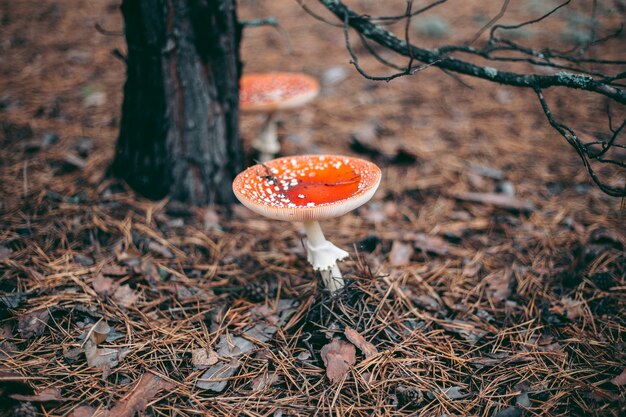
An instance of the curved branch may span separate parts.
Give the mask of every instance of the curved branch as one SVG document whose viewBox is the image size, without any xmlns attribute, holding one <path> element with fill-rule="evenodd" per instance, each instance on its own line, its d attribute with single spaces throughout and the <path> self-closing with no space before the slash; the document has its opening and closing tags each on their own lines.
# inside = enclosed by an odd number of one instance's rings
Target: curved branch
<svg viewBox="0 0 626 417">
<path fill-rule="evenodd" d="M 600 94 L 622 105 L 626 104 L 626 88 L 615 81 L 626 78 L 626 72 L 611 75 L 582 68 L 583 64 L 624 65 L 626 61 L 587 58 L 547 49 L 535 50 L 506 39 L 495 36 L 496 31 L 516 28 L 542 21 L 572 1 L 566 0 L 542 16 L 517 25 L 494 25 L 506 11 L 509 1 L 504 0 L 500 12 L 474 36 L 473 42 L 491 26 L 488 44 L 481 48 L 472 47 L 471 44 L 447 46 L 436 49 L 425 49 L 412 44 L 409 38 L 408 26 L 412 16 L 425 10 L 412 11 L 412 0 L 407 1 L 407 7 L 403 15 L 376 18 L 358 14 L 338 0 L 317 0 L 343 22 L 344 38 L 352 63 L 360 74 L 369 79 L 387 81 L 419 71 L 430 66 L 437 67 L 447 74 L 458 78 L 456 74 L 466 75 L 505 85 L 532 89 L 536 93 L 543 111 L 550 125 L 575 149 L 590 177 L 603 192 L 611 196 L 626 197 L 626 185 L 622 187 L 604 183 L 593 168 L 592 162 L 607 164 L 626 169 L 626 164 L 623 160 L 605 158 L 611 148 L 626 149 L 624 145 L 617 143 L 619 137 L 626 133 L 626 119 L 614 129 L 609 106 L 607 104 L 608 128 L 612 134 L 609 139 L 583 142 L 572 128 L 558 121 L 554 116 L 542 92 L 552 87 L 562 87 Z M 480 65 L 450 56 L 454 52 L 460 52 L 498 62 L 525 62 L 532 65 L 550 67 L 562 71 L 552 75 L 532 74 L 511 72 Z M 351 45 L 349 35 L 350 28 L 354 29 L 359 35 L 368 52 L 380 62 L 399 71 L 388 76 L 371 76 L 359 65 L 358 58 Z M 405 66 L 396 65 L 380 56 L 368 41 L 374 42 L 385 48 L 410 59 Z M 406 19 L 403 40 L 380 25 L 387 24 L 387 19 L 398 21 Z M 617 33 L 595 40 L 595 29 L 588 47 L 611 38 L 621 31 L 621 26 Z M 516 56 L 497 56 L 498 52 L 514 52 Z M 444 2 L 436 0 L 427 7 L 433 7 Z M 413 62 L 424 64 L 419 66 Z M 372 20 L 380 22 L 375 24 Z"/>
<path fill-rule="evenodd" d="M 371 23 L 368 18 L 359 15 L 338 0 L 319 0 L 322 5 L 342 20 L 347 20 L 349 26 L 373 41 L 387 48 L 400 54 L 443 69 L 510 86 L 543 89 L 560 86 L 594 92 L 604 95 L 621 104 L 626 104 L 626 91 L 594 79 L 590 76 L 565 72 L 561 72 L 554 75 L 524 74 L 498 70 L 494 68 L 480 66 L 466 61 L 443 55 L 440 51 L 424 49 L 408 43 L 378 25 Z"/>
<path fill-rule="evenodd" d="M 622 197 L 626 196 L 626 187 L 612 187 L 606 184 L 598 177 L 589 160 L 589 156 L 602 162 L 614 164 L 623 167 L 622 163 L 616 161 L 606 160 L 602 160 L 596 155 L 589 155 L 588 150 L 571 128 L 556 121 L 548 104 L 540 88 L 533 88 L 540 102 L 542 108 L 551 126 L 561 134 L 567 141 L 578 153 L 587 171 L 594 182 L 604 193 L 616 197 Z M 613 137 L 611 141 L 614 141 L 624 124 L 623 123 L 619 130 Z"/>
</svg>

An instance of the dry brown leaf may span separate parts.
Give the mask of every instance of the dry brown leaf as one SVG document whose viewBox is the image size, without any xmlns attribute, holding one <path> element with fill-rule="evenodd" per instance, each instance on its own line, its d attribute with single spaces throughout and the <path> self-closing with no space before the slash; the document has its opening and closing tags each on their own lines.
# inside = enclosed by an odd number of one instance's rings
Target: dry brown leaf
<svg viewBox="0 0 626 417">
<path fill-rule="evenodd" d="M 322 347 L 321 352 L 321 356 L 326 367 L 326 374 L 330 381 L 334 383 L 342 379 L 346 374 L 350 368 L 356 361 L 356 348 L 350 343 L 334 338 L 331 342 Z"/>
<path fill-rule="evenodd" d="M 238 359 L 233 357 L 227 361 L 220 361 L 206 370 L 198 379 L 196 383 L 197 388 L 209 390 L 216 392 L 220 392 L 224 390 L 229 382 L 229 378 L 235 374 L 241 365 Z"/>
<path fill-rule="evenodd" d="M 136 302 L 139 297 L 138 293 L 130 288 L 130 286 L 126 284 L 118 287 L 115 291 L 112 297 L 116 302 L 122 306 L 127 308 L 132 306 Z"/>
<path fill-rule="evenodd" d="M 444 388 L 442 390 L 443 394 L 449 399 L 454 400 L 466 398 L 469 394 L 463 391 L 466 389 L 460 386 L 452 386 L 454 387 Z"/>
<path fill-rule="evenodd" d="M 425 253 L 430 253 L 441 256 L 448 254 L 449 250 L 449 245 L 445 240 L 438 236 L 433 236 L 422 233 L 405 233 L 405 238 L 413 241 L 414 247 L 420 250 Z"/>
<path fill-rule="evenodd" d="M 148 244 L 148 249 L 152 252 L 165 258 L 166 258 L 170 259 L 174 257 L 174 255 L 171 250 L 166 247 L 163 245 L 155 241 L 150 241 Z"/>
<path fill-rule="evenodd" d="M 157 267 L 151 259 L 142 259 L 141 262 L 136 269 L 138 273 L 140 273 L 146 278 L 151 281 L 155 283 L 161 281 L 161 277 Z"/>
<path fill-rule="evenodd" d="M 42 334 L 46 327 L 47 322 L 49 318 L 49 313 L 47 309 L 44 309 L 19 316 L 18 321 L 18 330 L 22 335 L 23 337 L 27 339 L 38 336 Z"/>
<path fill-rule="evenodd" d="M 211 349 L 200 348 L 192 351 L 192 363 L 195 369 L 203 369 L 217 363 L 219 359 L 218 355 L 215 351 Z"/>
<path fill-rule="evenodd" d="M 280 380 L 280 376 L 275 372 L 269 373 L 264 373 L 258 376 L 252 380 L 251 387 L 253 391 L 261 391 L 270 386 L 276 383 Z"/>
<path fill-rule="evenodd" d="M 574 320 L 583 315 L 584 313 L 584 303 L 579 300 L 575 300 L 569 297 L 562 297 L 560 301 L 563 309 L 558 309 L 560 313 L 566 315 L 570 320 Z"/>
<path fill-rule="evenodd" d="M 100 295 L 108 295 L 114 292 L 117 287 L 117 283 L 111 278 L 106 277 L 101 274 L 97 275 L 92 281 L 92 286 L 96 292 Z"/>
<path fill-rule="evenodd" d="M 611 383 L 617 386 L 622 386 L 626 385 L 626 368 L 624 368 L 622 372 L 618 376 L 614 377 L 611 381 Z"/>
<path fill-rule="evenodd" d="M 103 348 L 99 348 L 89 340 L 84 347 L 84 352 L 87 360 L 87 364 L 91 367 L 102 369 L 104 375 L 108 375 L 110 369 L 118 365 L 121 360 L 125 357 L 128 351 L 124 349 Z"/>
<path fill-rule="evenodd" d="M 0 260 L 7 260 L 11 254 L 12 253 L 11 249 L 5 246 L 1 245 L 0 246 Z"/>
<path fill-rule="evenodd" d="M 97 410 L 92 407 L 86 406 L 82 406 L 75 408 L 69 416 L 70 417 L 92 417 L 96 411 Z"/>
<path fill-rule="evenodd" d="M 489 299 L 495 302 L 500 302 L 508 299 L 512 292 L 512 284 L 514 276 L 511 269 L 506 269 L 506 270 L 498 272 L 485 279 L 487 285 L 486 289 Z"/>
<path fill-rule="evenodd" d="M 29 378 L 26 376 L 24 376 L 15 371 L 3 368 L 0 368 L 0 383 L 5 383 L 10 381 L 13 382 L 26 382 Z"/>
<path fill-rule="evenodd" d="M 148 403 L 162 390 L 169 390 L 173 388 L 173 384 L 161 378 L 150 372 L 146 372 L 141 377 L 138 383 L 129 396 L 126 397 L 115 405 L 110 411 L 108 415 L 118 417 L 133 417 L 137 413 L 146 409 Z"/>
<path fill-rule="evenodd" d="M 61 395 L 60 391 L 56 388 L 52 387 L 48 387 L 32 395 L 11 394 L 10 397 L 17 400 L 23 401 L 45 402 L 50 401 L 63 401 L 64 399 Z"/>
<path fill-rule="evenodd" d="M 11 328 L 9 324 L 5 324 L 0 327 L 0 359 L 5 357 L 9 357 L 12 353 L 18 350 L 17 346 L 8 339 L 13 339 Z"/>
<path fill-rule="evenodd" d="M 101 271 L 102 274 L 108 276 L 122 277 L 128 274 L 128 272 L 127 268 L 114 264 L 108 264 L 103 267 Z"/>
<path fill-rule="evenodd" d="M 463 267 L 462 275 L 468 278 L 472 278 L 478 275 L 478 274 L 482 268 L 482 263 L 479 261 L 472 261 L 468 263 Z"/>
<path fill-rule="evenodd" d="M 399 241 L 394 241 L 391 248 L 389 255 L 389 259 L 392 266 L 405 266 L 409 264 L 411 256 L 414 252 L 413 245 L 405 244 Z"/>
<path fill-rule="evenodd" d="M 345 327 L 344 333 L 347 339 L 362 351 L 366 358 L 368 358 L 378 353 L 377 348 L 371 343 L 366 341 L 362 335 L 358 332 L 350 327 Z"/>
<path fill-rule="evenodd" d="M 471 202 L 490 205 L 510 210 L 525 212 L 532 212 L 535 208 L 533 204 L 529 202 L 520 200 L 516 198 L 503 194 L 493 193 L 483 193 L 464 192 L 453 195 L 454 198 L 458 200 Z"/>
</svg>

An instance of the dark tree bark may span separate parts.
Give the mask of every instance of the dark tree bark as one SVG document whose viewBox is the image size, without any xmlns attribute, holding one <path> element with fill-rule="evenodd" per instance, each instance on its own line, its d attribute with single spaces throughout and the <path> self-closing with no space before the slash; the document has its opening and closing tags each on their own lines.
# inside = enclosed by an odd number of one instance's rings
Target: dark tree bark
<svg viewBox="0 0 626 417">
<path fill-rule="evenodd" d="M 173 199 L 193 204 L 226 203 L 234 201 L 231 186 L 232 181 L 242 164 L 242 152 L 238 132 L 238 84 L 241 68 L 239 53 L 241 27 L 237 20 L 235 0 L 124 0 L 121 7 L 125 23 L 125 32 L 128 45 L 127 66 L 127 80 L 125 85 L 120 134 L 117 143 L 115 159 L 111 167 L 112 174 L 125 180 L 133 189 L 150 198 L 159 199 L 168 196 Z"/>
</svg>

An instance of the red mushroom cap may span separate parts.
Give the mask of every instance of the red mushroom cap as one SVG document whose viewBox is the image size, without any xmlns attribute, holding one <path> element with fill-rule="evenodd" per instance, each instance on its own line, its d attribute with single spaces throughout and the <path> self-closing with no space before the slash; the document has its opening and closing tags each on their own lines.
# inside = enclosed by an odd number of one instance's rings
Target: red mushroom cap
<svg viewBox="0 0 626 417">
<path fill-rule="evenodd" d="M 374 163 L 357 158 L 333 155 L 304 155 L 279 158 L 252 166 L 238 175 L 233 182 L 233 190 L 237 198 L 247 207 L 257 213 L 273 219 L 298 221 L 309 220 L 321 220 L 340 216 L 360 206 L 371 199 L 381 181 L 381 171 Z"/>
<path fill-rule="evenodd" d="M 270 112 L 300 107 L 316 97 L 319 91 L 319 83 L 313 78 L 305 74 L 297 73 L 275 72 L 277 73 L 252 73 L 242 76 L 240 80 L 240 107 L 243 111 L 254 112 Z"/>
</svg>

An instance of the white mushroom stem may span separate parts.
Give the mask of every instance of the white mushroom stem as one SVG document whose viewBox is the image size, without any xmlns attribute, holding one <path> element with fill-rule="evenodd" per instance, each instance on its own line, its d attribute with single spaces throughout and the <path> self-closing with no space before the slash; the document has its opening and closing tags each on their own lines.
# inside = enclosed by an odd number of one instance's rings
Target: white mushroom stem
<svg viewBox="0 0 626 417">
<path fill-rule="evenodd" d="M 251 144 L 253 148 L 259 151 L 259 162 L 266 162 L 274 158 L 274 157 L 280 150 L 280 144 L 277 138 L 277 126 L 275 112 L 270 112 L 261 131 Z"/>
<path fill-rule="evenodd" d="M 307 238 L 305 244 L 308 260 L 316 271 L 320 271 L 325 287 L 332 293 L 344 287 L 344 282 L 340 271 L 337 265 L 337 261 L 343 260 L 349 256 L 348 252 L 344 251 L 325 239 L 318 221 L 305 221 L 304 225 Z"/>
</svg>

